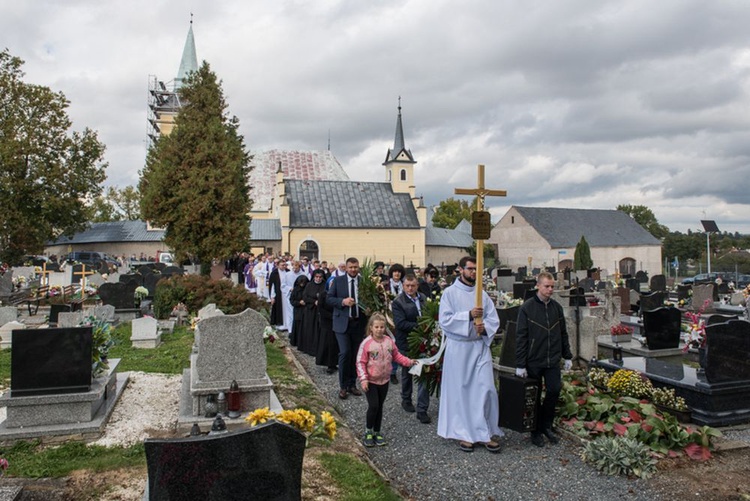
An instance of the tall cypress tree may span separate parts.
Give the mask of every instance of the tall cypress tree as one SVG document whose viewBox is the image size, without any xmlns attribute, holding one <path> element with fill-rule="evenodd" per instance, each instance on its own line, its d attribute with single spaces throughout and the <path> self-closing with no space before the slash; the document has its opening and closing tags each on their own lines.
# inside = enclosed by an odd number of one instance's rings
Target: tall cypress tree
<svg viewBox="0 0 750 501">
<path fill-rule="evenodd" d="M 582 236 L 576 247 L 574 255 L 574 266 L 575 270 L 588 270 L 593 266 L 593 262 L 591 258 L 590 248 L 584 236 Z"/>
<path fill-rule="evenodd" d="M 228 118 L 221 84 L 205 60 L 201 67 L 189 76 L 180 90 L 180 99 L 184 104 L 175 121 L 175 127 L 170 135 L 162 136 L 150 147 L 139 184 L 142 216 L 154 224 L 165 228 L 165 242 L 181 260 L 190 255 L 195 256 L 205 265 L 215 258 L 221 259 L 248 247 L 250 238 L 248 213 L 252 205 L 249 195 L 248 180 L 250 157 L 245 149 L 243 137 L 238 133 L 239 120 L 235 117 Z M 204 273 L 208 273 L 209 267 L 203 266 Z"/>
</svg>

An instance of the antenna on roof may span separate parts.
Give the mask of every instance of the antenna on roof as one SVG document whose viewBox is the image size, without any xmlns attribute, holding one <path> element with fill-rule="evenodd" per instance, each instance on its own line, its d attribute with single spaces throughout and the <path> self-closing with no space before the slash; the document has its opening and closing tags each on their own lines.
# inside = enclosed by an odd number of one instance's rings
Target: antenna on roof
<svg viewBox="0 0 750 501">
<path fill-rule="evenodd" d="M 331 140 L 330 127 L 328 130 L 328 139 L 327 150 L 330 151 L 331 149 Z"/>
</svg>

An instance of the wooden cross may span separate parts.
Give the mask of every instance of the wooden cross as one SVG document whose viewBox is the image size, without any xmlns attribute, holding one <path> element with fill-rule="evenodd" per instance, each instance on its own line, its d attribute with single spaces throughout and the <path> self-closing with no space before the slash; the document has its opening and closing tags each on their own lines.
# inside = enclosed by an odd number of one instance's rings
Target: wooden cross
<svg viewBox="0 0 750 501">
<path fill-rule="evenodd" d="M 83 298 L 84 291 L 86 286 L 86 276 L 95 274 L 97 271 L 87 271 L 87 268 L 85 264 L 81 264 L 82 267 L 80 272 L 75 272 L 71 275 L 75 277 L 79 276 L 81 279 L 81 293 Z"/>
<path fill-rule="evenodd" d="M 458 195 L 473 195 L 477 197 L 477 202 L 475 214 L 484 212 L 484 198 L 487 196 L 506 196 L 506 190 L 490 190 L 485 188 L 484 179 L 484 174 L 485 166 L 481 164 L 477 166 L 478 168 L 478 179 L 477 188 L 471 189 L 455 188 L 454 193 Z M 481 308 L 483 304 L 482 296 L 483 276 L 483 250 L 484 238 L 478 238 L 476 241 L 476 255 L 477 277 L 475 288 L 476 292 L 476 307 Z M 476 324 L 482 323 L 482 319 L 475 319 Z M 472 232 L 474 234 L 474 227 Z"/>
<path fill-rule="evenodd" d="M 47 262 L 45 261 L 42 265 L 42 271 L 38 274 L 41 275 L 40 285 L 49 285 L 49 276 L 52 272 L 47 270 Z"/>
</svg>

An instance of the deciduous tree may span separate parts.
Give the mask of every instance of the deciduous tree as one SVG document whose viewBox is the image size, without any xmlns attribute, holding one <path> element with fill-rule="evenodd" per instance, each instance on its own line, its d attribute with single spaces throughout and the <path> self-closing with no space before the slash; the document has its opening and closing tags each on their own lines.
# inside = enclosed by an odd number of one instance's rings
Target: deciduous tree
<svg viewBox="0 0 750 501">
<path fill-rule="evenodd" d="M 116 187 L 109 186 L 105 194 L 95 198 L 91 206 L 93 214 L 91 218 L 93 222 L 102 222 L 128 220 L 130 221 L 140 219 L 140 195 L 137 189 L 132 186 L 127 186 L 121 190 Z"/>
<path fill-rule="evenodd" d="M 636 221 L 640 225 L 655 237 L 661 239 L 665 237 L 669 234 L 669 228 L 664 225 L 658 223 L 657 219 L 653 212 L 648 207 L 641 205 L 618 205 L 616 210 L 622 211 L 626 213 Z"/>
<path fill-rule="evenodd" d="M 238 133 L 239 122 L 236 117 L 229 118 L 226 113 L 227 107 L 219 80 L 204 61 L 198 70 L 190 74 L 180 90 L 180 98 L 184 105 L 175 120 L 175 129 L 168 135 L 162 136 L 150 147 L 139 184 L 142 217 L 165 229 L 165 244 L 176 252 L 179 262 L 189 256 L 196 256 L 205 266 L 214 258 L 223 258 L 249 246 L 249 212 L 251 205 L 248 188 L 249 156 L 245 149 L 243 137 Z M 204 266 L 204 273 L 210 270 Z"/>
<path fill-rule="evenodd" d="M 0 211 L 0 261 L 17 262 L 23 255 L 41 253 L 47 240 L 56 240 L 60 235 L 71 235 L 85 228 L 90 213 L 85 203 L 101 194 L 101 184 L 106 178 L 103 156 L 105 148 L 98 140 L 95 132 L 87 128 L 80 132 L 70 131 L 72 123 L 65 112 L 69 104 L 63 93 L 53 91 L 47 87 L 23 82 L 22 60 L 12 56 L 7 49 L 0 53 L 0 199 L 3 205 Z"/>
<path fill-rule="evenodd" d="M 453 229 L 463 220 L 471 221 L 472 216 L 472 212 L 476 207 L 476 196 L 471 203 L 461 199 L 455 199 L 451 197 L 445 200 L 441 201 L 435 210 L 432 222 L 435 227 Z"/>
</svg>

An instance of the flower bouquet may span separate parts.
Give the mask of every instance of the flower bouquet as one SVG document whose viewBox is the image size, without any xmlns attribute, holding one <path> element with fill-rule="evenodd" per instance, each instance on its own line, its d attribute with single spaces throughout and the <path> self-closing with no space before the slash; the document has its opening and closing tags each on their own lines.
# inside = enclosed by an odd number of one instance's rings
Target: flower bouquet
<svg viewBox="0 0 750 501">
<path fill-rule="evenodd" d="M 263 339 L 264 343 L 269 343 L 267 342 L 274 343 L 276 340 L 276 329 L 272 326 L 269 325 L 264 328 L 263 335 Z"/>
<path fill-rule="evenodd" d="M 360 312 L 369 317 L 373 312 L 378 312 L 384 315 L 387 321 L 387 328 L 394 328 L 390 306 L 391 298 L 382 284 L 380 277 L 374 274 L 374 263 L 366 259 L 360 269 L 361 280 L 360 280 L 357 292 L 358 296 L 358 308 L 360 308 Z"/>
<path fill-rule="evenodd" d="M 148 289 L 143 286 L 139 286 L 135 289 L 134 294 L 134 298 L 139 301 L 143 300 L 144 299 L 148 296 Z"/>
<path fill-rule="evenodd" d="M 276 414 L 267 407 L 255 409 L 255 410 L 249 413 L 245 420 L 252 427 L 262 424 L 272 420 L 286 424 L 305 434 L 308 440 L 311 438 L 321 438 L 333 441 L 335 437 L 337 430 L 336 422 L 332 414 L 324 410 L 320 415 L 320 422 L 312 413 L 305 409 L 299 408 L 292 410 L 284 410 Z"/>
<path fill-rule="evenodd" d="M 408 339 L 409 351 L 408 356 L 413 359 L 427 358 L 435 356 L 439 351 L 442 341 L 442 333 L 438 323 L 440 296 L 427 299 L 421 311 L 422 315 L 417 319 L 417 328 L 409 334 Z M 439 394 L 442 375 L 442 369 L 443 357 L 433 365 L 423 365 L 418 381 L 424 384 L 431 395 Z"/>
<path fill-rule="evenodd" d="M 613 343 L 621 343 L 628 342 L 632 340 L 633 328 L 620 324 L 611 327 L 610 331 L 611 335 L 611 339 Z"/>
</svg>

